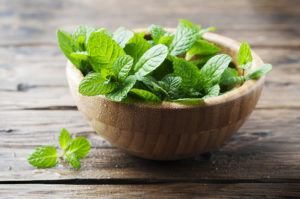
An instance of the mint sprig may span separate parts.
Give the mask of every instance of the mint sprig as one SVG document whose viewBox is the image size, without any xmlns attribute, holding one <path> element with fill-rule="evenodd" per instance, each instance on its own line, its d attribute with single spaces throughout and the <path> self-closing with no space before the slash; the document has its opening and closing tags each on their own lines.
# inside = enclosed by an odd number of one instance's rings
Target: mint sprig
<svg viewBox="0 0 300 199">
<path fill-rule="evenodd" d="M 239 86 L 249 80 L 256 80 L 265 75 L 273 68 L 270 64 L 263 65 L 254 70 L 252 68 L 253 57 L 250 45 L 246 42 L 242 42 L 235 58 L 222 52 L 224 48 L 205 39 L 206 32 L 215 31 L 214 27 L 203 28 L 187 20 L 180 20 L 176 30 L 172 33 L 160 25 L 152 25 L 148 28 L 148 32 L 135 32 L 122 27 L 111 33 L 103 28 L 98 29 L 86 26 L 80 26 L 71 34 L 61 30 L 57 32 L 59 46 L 64 54 L 82 73 L 84 77 L 80 83 L 78 90 L 81 95 L 92 96 L 102 95 L 112 101 L 121 102 L 130 102 L 141 101 L 153 103 L 159 103 L 163 101 L 169 101 L 187 104 L 199 104 L 208 98 L 218 96 Z M 75 164 L 74 156 L 68 155 L 68 159 Z"/>
<path fill-rule="evenodd" d="M 56 146 L 43 146 L 37 147 L 34 151 L 28 158 L 28 162 L 33 166 L 37 168 L 50 168 L 56 166 L 60 160 L 64 160 L 68 162 L 73 168 L 78 169 L 81 167 L 80 160 L 88 155 L 91 147 L 90 142 L 84 137 L 77 137 L 73 139 L 70 134 L 67 130 L 63 128 L 60 133 L 59 139 L 59 143 L 61 150 L 57 150 Z"/>
</svg>

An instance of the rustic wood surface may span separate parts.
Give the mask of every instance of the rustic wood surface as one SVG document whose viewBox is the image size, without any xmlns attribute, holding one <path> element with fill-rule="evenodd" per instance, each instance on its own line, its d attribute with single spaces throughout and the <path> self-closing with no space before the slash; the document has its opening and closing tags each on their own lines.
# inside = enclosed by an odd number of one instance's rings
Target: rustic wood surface
<svg viewBox="0 0 300 199">
<path fill-rule="evenodd" d="M 56 1 L 44 0 L 0 0 L 0 198 L 127 198 L 131 197 L 170 198 L 299 198 L 300 194 L 300 30 L 300 0 L 240 0 L 216 1 L 194 0 L 151 0 L 147 1 L 135 0 L 97 0 L 60 0 Z M 176 24 L 178 18 L 187 18 L 205 26 L 214 25 L 218 27 L 218 33 L 239 40 L 247 40 L 264 60 L 273 64 L 274 68 L 272 72 L 267 78 L 265 89 L 255 111 L 239 131 L 221 150 L 191 159 L 168 162 L 157 162 L 136 158 L 116 149 L 95 134 L 77 110 L 68 89 L 65 74 L 65 59 L 56 46 L 55 32 L 58 27 L 70 30 L 80 23 L 107 27 L 113 29 L 121 25 L 133 28 L 147 26 L 154 23 L 172 27 Z M 87 136 L 91 140 L 93 147 L 90 156 L 83 161 L 82 170 L 76 171 L 63 166 L 46 170 L 37 170 L 28 165 L 25 157 L 38 145 L 57 143 L 58 132 L 64 126 L 75 134 Z"/>
</svg>

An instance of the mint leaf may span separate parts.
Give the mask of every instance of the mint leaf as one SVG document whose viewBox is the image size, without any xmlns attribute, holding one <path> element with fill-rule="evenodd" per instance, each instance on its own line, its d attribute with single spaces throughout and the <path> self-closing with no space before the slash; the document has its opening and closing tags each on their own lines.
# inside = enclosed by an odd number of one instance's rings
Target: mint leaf
<svg viewBox="0 0 300 199">
<path fill-rule="evenodd" d="M 170 75 L 166 75 L 162 80 L 158 82 L 161 87 L 165 90 L 167 91 L 169 97 L 172 98 L 176 98 L 179 94 L 179 89 L 181 85 L 182 79 L 181 77 L 177 76 Z"/>
<path fill-rule="evenodd" d="M 216 85 L 212 86 L 208 91 L 207 95 L 203 97 L 205 99 L 210 97 L 214 97 L 219 95 L 220 93 L 220 87 L 217 83 Z"/>
<path fill-rule="evenodd" d="M 121 81 L 123 81 L 128 75 L 133 65 L 133 58 L 128 55 L 125 55 L 118 58 L 117 58 L 112 67 L 113 72 L 117 78 Z"/>
<path fill-rule="evenodd" d="M 96 72 L 100 72 L 103 68 L 105 69 L 109 69 L 118 57 L 124 55 L 125 53 L 121 47 L 104 31 L 102 30 L 100 31 L 96 31 L 92 33 L 91 34 L 88 41 L 87 47 L 87 51 L 89 55 L 89 59 L 91 64 Z"/>
<path fill-rule="evenodd" d="M 261 66 L 257 69 L 249 73 L 246 77 L 252 79 L 258 79 L 266 74 L 272 70 L 272 65 L 270 64 L 265 64 Z"/>
<path fill-rule="evenodd" d="M 143 77 L 147 75 L 157 68 L 157 67 L 161 65 L 162 63 L 166 58 L 168 54 L 168 49 L 165 45 L 159 44 L 158 44 L 147 50 L 139 60 L 134 67 L 134 71 L 136 71 L 136 76 L 139 77 Z"/>
<path fill-rule="evenodd" d="M 149 31 L 154 42 L 154 43 L 158 44 L 161 38 L 162 37 L 167 33 L 161 26 L 157 25 L 151 25 L 149 29 Z"/>
<path fill-rule="evenodd" d="M 50 168 L 56 166 L 58 162 L 57 160 L 57 156 L 58 157 L 56 148 L 53 146 L 43 146 L 41 147 L 37 147 L 33 153 L 28 157 L 28 162 L 33 166 L 39 168 Z"/>
<path fill-rule="evenodd" d="M 181 83 L 181 87 L 184 89 L 193 88 L 197 87 L 201 78 L 200 70 L 193 64 L 183 59 L 179 58 L 174 58 L 173 60 L 174 74 L 177 76 L 181 77 L 182 81 Z"/>
<path fill-rule="evenodd" d="M 238 71 L 236 69 L 230 68 L 228 67 L 223 73 L 220 81 L 220 85 L 223 86 L 232 86 L 236 85 L 241 84 L 245 81 L 246 81 L 246 78 L 243 76 L 238 76 Z"/>
<path fill-rule="evenodd" d="M 65 158 L 70 165 L 75 169 L 79 169 L 81 166 L 80 159 L 75 155 L 77 154 L 67 152 L 65 155 Z"/>
<path fill-rule="evenodd" d="M 220 50 L 220 48 L 215 45 L 214 44 L 202 39 L 198 40 L 197 40 L 191 48 L 191 49 L 187 51 L 186 58 L 188 60 L 190 60 L 193 56 L 198 55 L 202 56 L 213 55 L 219 52 Z"/>
<path fill-rule="evenodd" d="M 135 84 L 136 83 L 136 79 L 135 76 L 128 76 L 121 84 L 118 88 L 116 88 L 114 92 L 112 92 L 106 95 L 106 97 L 113 101 L 119 102 L 126 98 L 128 93 Z"/>
<path fill-rule="evenodd" d="M 64 150 L 67 149 L 72 140 L 72 138 L 69 132 L 64 128 L 62 128 L 60 133 L 59 140 L 60 147 Z"/>
<path fill-rule="evenodd" d="M 150 91 L 168 96 L 168 92 L 158 83 L 160 82 L 158 82 L 151 76 L 145 76 L 147 77 L 142 77 L 138 80 L 140 81 L 147 86 Z"/>
<path fill-rule="evenodd" d="M 173 35 L 165 35 L 163 36 L 159 39 L 158 44 L 163 44 L 169 47 L 171 44 L 174 37 Z"/>
<path fill-rule="evenodd" d="M 127 28 L 121 27 L 117 29 L 113 34 L 113 38 L 123 49 L 128 42 L 134 35 L 135 34 L 131 31 L 126 29 Z"/>
<path fill-rule="evenodd" d="M 75 137 L 77 138 L 73 139 L 69 145 L 68 150 L 67 148 L 66 153 L 72 154 L 71 153 L 76 155 L 76 157 L 80 159 L 85 157 L 89 152 L 91 147 L 90 142 L 84 137 Z"/>
<path fill-rule="evenodd" d="M 102 77 L 100 73 L 91 73 L 87 75 L 86 75 L 80 83 L 79 87 L 79 91 L 82 95 L 89 96 L 93 96 L 105 94 L 109 93 L 115 89 L 117 85 L 114 83 Z"/>
<path fill-rule="evenodd" d="M 207 32 L 212 32 L 216 31 L 216 27 L 212 27 L 214 26 L 203 29 L 200 29 L 199 33 L 200 37 L 202 37 L 204 33 L 205 34 Z"/>
<path fill-rule="evenodd" d="M 158 96 L 151 92 L 146 90 L 134 88 L 129 91 L 145 101 L 150 102 L 160 102 L 161 100 Z"/>
<path fill-rule="evenodd" d="M 179 98 L 181 99 L 176 99 L 171 101 L 174 102 L 187 105 L 198 105 L 204 103 L 204 100 L 201 98 Z"/>
<path fill-rule="evenodd" d="M 238 65 L 242 68 L 248 68 L 252 65 L 251 64 L 253 58 L 252 57 L 250 45 L 246 42 L 242 42 L 239 49 L 237 56 L 237 61 Z"/>
<path fill-rule="evenodd" d="M 72 59 L 79 61 L 77 62 L 83 61 L 87 61 L 88 59 L 88 53 L 86 51 L 82 51 L 80 52 L 74 52 L 69 55 L 73 58 Z"/>
<path fill-rule="evenodd" d="M 180 22 L 176 30 L 174 38 L 170 46 L 170 54 L 174 56 L 179 55 L 184 53 L 192 47 L 192 46 L 199 37 L 199 27 L 186 20 L 180 20 Z"/>
<path fill-rule="evenodd" d="M 86 45 L 88 40 L 91 33 L 96 30 L 95 28 L 87 26 L 80 26 L 76 28 L 76 29 L 72 34 L 72 36 L 74 40 L 77 44 L 82 52 L 86 50 Z"/>
<path fill-rule="evenodd" d="M 80 61 L 76 59 L 73 59 L 73 57 L 71 57 L 71 53 L 75 52 L 78 50 L 78 46 L 77 43 L 74 42 L 72 35 L 64 31 L 60 30 L 57 31 L 57 36 L 58 42 L 60 49 L 63 53 L 72 63 L 73 64 L 78 68 L 80 68 Z"/>
<path fill-rule="evenodd" d="M 134 58 L 134 65 L 140 58 L 151 46 L 148 42 L 148 41 L 144 39 L 144 33 L 135 33 L 133 37 L 129 40 L 128 44 L 126 45 L 124 49 L 126 53 L 127 54 Z"/>
<path fill-rule="evenodd" d="M 206 63 L 201 69 L 200 71 L 201 75 L 201 84 L 205 91 L 208 92 L 208 91 L 213 85 L 218 84 L 220 80 L 223 73 L 230 63 L 231 61 L 231 57 L 225 54 L 218 54 L 220 55 L 216 55 L 209 59 Z"/>
</svg>

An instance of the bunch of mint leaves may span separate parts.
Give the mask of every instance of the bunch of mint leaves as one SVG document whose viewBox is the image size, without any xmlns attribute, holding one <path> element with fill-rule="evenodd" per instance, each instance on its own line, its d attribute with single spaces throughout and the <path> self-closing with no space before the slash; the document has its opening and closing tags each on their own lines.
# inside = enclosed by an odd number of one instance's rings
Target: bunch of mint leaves
<svg viewBox="0 0 300 199">
<path fill-rule="evenodd" d="M 62 30 L 58 30 L 57 34 L 59 46 L 64 55 L 81 71 L 84 77 L 79 86 L 79 91 L 82 95 L 89 96 L 105 95 L 109 99 L 116 102 L 125 101 L 129 102 L 142 101 L 146 102 L 159 103 L 163 101 L 170 101 L 187 104 L 197 104 L 202 102 L 206 98 L 220 95 L 242 84 L 249 79 L 257 79 L 269 72 L 273 67 L 269 64 L 265 64 L 255 71 L 251 70 L 252 60 L 253 60 L 249 44 L 245 42 L 241 44 L 237 58 L 237 64 L 233 64 L 232 57 L 221 52 L 221 48 L 214 44 L 206 40 L 202 36 L 206 32 L 215 30 L 212 27 L 204 29 L 186 20 L 180 20 L 175 32 L 173 33 L 169 32 L 159 25 L 150 25 L 148 32 L 134 32 L 123 27 L 118 28 L 115 32 L 111 33 L 106 29 L 102 28 L 98 29 L 86 26 L 80 26 L 71 34 Z M 243 71 L 242 75 L 237 69 Z"/>
<path fill-rule="evenodd" d="M 60 133 L 59 139 L 59 143 L 61 150 L 57 150 L 56 146 L 43 146 L 37 147 L 33 153 L 28 157 L 28 162 L 33 166 L 39 168 L 48 168 L 55 167 L 60 161 L 67 162 L 75 169 L 79 169 L 81 166 L 80 159 L 81 159 L 87 156 L 90 150 L 91 146 L 90 142 L 84 137 L 77 137 L 73 139 L 70 134 L 67 130 L 63 128 Z"/>
</svg>

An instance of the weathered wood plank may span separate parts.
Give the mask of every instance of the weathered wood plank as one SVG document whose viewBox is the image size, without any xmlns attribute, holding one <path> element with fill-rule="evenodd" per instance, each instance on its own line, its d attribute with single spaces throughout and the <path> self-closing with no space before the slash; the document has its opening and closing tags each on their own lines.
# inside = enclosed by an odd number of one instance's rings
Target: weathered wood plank
<svg viewBox="0 0 300 199">
<path fill-rule="evenodd" d="M 17 180 L 72 179 L 76 178 L 85 179 L 104 179 L 108 178 L 121 179 L 157 179 L 157 180 L 172 179 L 191 181 L 202 179 L 256 179 L 270 181 L 276 180 L 289 181 L 296 181 L 300 179 L 300 152 L 299 137 L 300 115 L 298 110 L 283 109 L 269 110 L 256 110 L 240 131 L 219 151 L 215 152 L 210 160 L 199 157 L 186 160 L 171 162 L 158 162 L 139 159 L 128 155 L 116 149 L 112 148 L 95 134 L 91 130 L 85 123 L 77 111 L 18 111 L 11 111 L 1 112 L 0 117 L 1 124 L 0 155 L 1 159 L 0 176 L 0 181 Z M 61 167 L 48 170 L 35 170 L 27 163 L 26 158 L 35 146 L 43 144 L 52 144 L 57 143 L 58 129 L 64 126 L 72 131 L 89 137 L 94 147 L 90 156 L 83 163 L 83 168 L 79 171 L 75 171 Z"/>
<path fill-rule="evenodd" d="M 255 45 L 278 46 L 284 46 L 288 45 L 296 47 L 300 46 L 299 31 L 299 1 L 295 0 L 258 1 L 252 0 L 233 0 L 229 3 L 226 1 L 210 2 L 203 0 L 186 0 L 184 3 L 179 0 L 168 0 L 164 1 L 156 0 L 144 2 L 137 0 L 126 1 L 118 0 L 105 1 L 103 0 L 95 2 L 94 0 L 80 1 L 76 0 L 58 1 L 43 1 L 27 0 L 26 2 L 19 0 L 11 2 L 10 0 L 2 0 L 0 6 L 1 21 L 0 22 L 0 45 L 26 45 L 55 44 L 55 31 L 59 28 L 73 29 L 78 24 L 87 24 L 97 26 L 102 26 L 114 29 L 121 25 L 132 28 L 137 27 L 144 27 L 150 24 L 155 23 L 167 26 L 176 26 L 178 18 L 187 18 L 205 26 L 213 25 L 218 27 L 223 34 L 242 40 L 248 40 Z"/>
<path fill-rule="evenodd" d="M 207 198 L 209 199 L 220 198 L 241 199 L 270 198 L 274 199 L 279 198 L 298 198 L 300 195 L 300 184 L 291 184 L 287 183 L 281 184 L 270 184 L 272 183 L 262 184 L 257 183 L 213 184 L 187 183 L 175 183 L 177 184 L 130 185 L 40 185 L 33 184 L 19 185 L 0 185 L 0 195 L 4 198 L 28 198 L 37 199 L 49 198 L 50 192 L 52 198 L 130 198 Z"/>
</svg>

